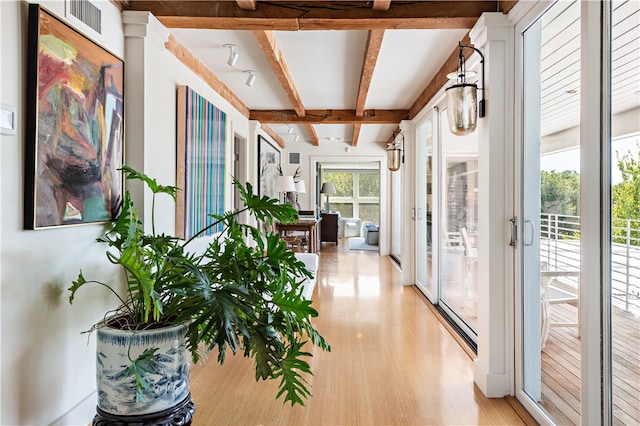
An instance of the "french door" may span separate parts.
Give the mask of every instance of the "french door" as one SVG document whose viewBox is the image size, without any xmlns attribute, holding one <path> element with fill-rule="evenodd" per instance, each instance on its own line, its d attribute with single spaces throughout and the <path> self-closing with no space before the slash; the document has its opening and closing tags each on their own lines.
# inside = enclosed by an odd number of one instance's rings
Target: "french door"
<svg viewBox="0 0 640 426">
<path fill-rule="evenodd" d="M 517 282 L 519 290 L 519 344 L 517 374 L 517 396 L 540 423 L 573 424 L 638 424 L 640 397 L 638 365 L 638 347 L 630 352 L 628 343 L 639 330 L 640 305 L 622 302 L 638 285 L 633 282 L 636 246 L 640 246 L 640 239 L 635 239 L 633 217 L 614 218 L 613 224 L 625 223 L 626 233 L 617 225 L 612 226 L 612 207 L 620 204 L 623 198 L 612 197 L 620 186 L 612 186 L 612 172 L 621 164 L 612 150 L 613 144 L 639 135 L 639 97 L 632 98 L 630 93 L 638 93 L 640 56 L 640 6 L 636 1 L 559 1 L 532 6 L 533 17 L 519 26 L 522 88 L 521 95 L 522 116 L 519 126 L 522 141 L 516 173 L 521 184 L 516 211 L 520 233 Z M 627 158 L 640 158 L 637 147 Z"/>
<path fill-rule="evenodd" d="M 421 291 L 448 316 L 464 339 L 472 346 L 476 345 L 478 324 L 477 309 L 477 250 L 478 202 L 479 191 L 478 182 L 478 141 L 477 132 L 462 136 L 456 136 L 449 132 L 445 102 L 441 101 L 416 127 L 416 203 L 413 213 L 416 229 L 416 282 Z"/>
<path fill-rule="evenodd" d="M 434 254 L 434 247 L 437 247 L 437 234 L 434 239 L 434 221 L 435 217 L 434 206 L 436 199 L 434 193 L 434 169 L 435 163 L 434 158 L 434 137 L 437 133 L 433 126 L 434 114 L 432 113 L 416 127 L 416 171 L 417 175 L 416 184 L 416 203 L 413 214 L 416 230 L 416 284 L 425 294 L 433 304 L 438 301 L 437 271 Z"/>
</svg>

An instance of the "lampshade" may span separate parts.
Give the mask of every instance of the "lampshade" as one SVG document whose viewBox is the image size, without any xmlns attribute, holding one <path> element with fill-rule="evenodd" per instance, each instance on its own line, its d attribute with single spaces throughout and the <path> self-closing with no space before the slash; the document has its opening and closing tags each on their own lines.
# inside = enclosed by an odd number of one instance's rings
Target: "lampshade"
<svg viewBox="0 0 640 426">
<path fill-rule="evenodd" d="M 393 137 L 393 142 L 388 146 L 387 153 L 387 166 L 389 170 L 393 172 L 399 170 L 402 162 L 404 162 L 403 157 L 404 137 L 403 133 L 399 131 L 396 135 L 395 131 Z M 402 136 L 399 142 L 397 136 Z"/>
<path fill-rule="evenodd" d="M 276 180 L 276 192 L 296 192 L 296 187 L 292 176 L 278 176 Z"/>
<path fill-rule="evenodd" d="M 324 182 L 322 185 L 320 192 L 320 193 L 329 194 L 333 194 L 337 193 L 336 190 L 335 185 L 331 182 Z"/>
<path fill-rule="evenodd" d="M 401 162 L 401 155 L 402 151 L 398 148 L 389 148 L 387 152 L 388 169 L 391 171 L 395 171 L 399 170 Z"/>
<path fill-rule="evenodd" d="M 306 193 L 306 189 L 304 180 L 299 180 L 301 181 L 295 182 L 296 193 Z"/>
<path fill-rule="evenodd" d="M 447 113 L 449 128 L 452 133 L 456 135 L 465 135 L 471 133 L 476 130 L 477 116 L 477 85 L 464 83 L 453 85 L 446 89 Z"/>
<path fill-rule="evenodd" d="M 465 135 L 475 131 L 478 116 L 482 118 L 485 114 L 484 85 L 484 56 L 481 51 L 472 46 L 464 46 L 459 42 L 459 62 L 457 71 L 447 76 L 457 82 L 446 89 L 447 115 L 450 131 L 456 135 Z M 466 59 L 463 53 L 464 48 L 471 49 L 479 54 L 481 59 L 482 73 L 482 88 L 480 88 L 474 83 L 467 83 L 467 79 L 476 73 L 466 70 Z M 483 93 L 483 99 L 478 103 L 477 98 L 477 91 L 482 89 Z"/>
</svg>

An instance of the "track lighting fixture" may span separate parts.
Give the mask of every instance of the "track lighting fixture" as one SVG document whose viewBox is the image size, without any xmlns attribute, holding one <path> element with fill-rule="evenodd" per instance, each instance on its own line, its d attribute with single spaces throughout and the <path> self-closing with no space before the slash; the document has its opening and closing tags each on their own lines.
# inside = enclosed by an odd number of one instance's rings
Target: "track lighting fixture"
<svg viewBox="0 0 640 426">
<path fill-rule="evenodd" d="M 238 59 L 239 55 L 239 54 L 237 50 L 238 46 L 234 44 L 224 44 L 224 47 L 228 47 L 230 50 L 229 52 L 229 56 L 227 62 L 228 65 L 234 67 Z"/>
<path fill-rule="evenodd" d="M 299 135 L 297 134 L 295 134 L 294 139 L 294 140 L 296 143 L 299 139 Z"/>
<path fill-rule="evenodd" d="M 288 127 L 288 134 L 292 134 L 293 132 L 293 128 L 290 124 Z"/>
<path fill-rule="evenodd" d="M 256 72 L 252 70 L 245 70 L 244 72 L 248 74 L 247 80 L 246 81 L 246 85 L 250 87 L 253 85 L 256 79 Z"/>
</svg>

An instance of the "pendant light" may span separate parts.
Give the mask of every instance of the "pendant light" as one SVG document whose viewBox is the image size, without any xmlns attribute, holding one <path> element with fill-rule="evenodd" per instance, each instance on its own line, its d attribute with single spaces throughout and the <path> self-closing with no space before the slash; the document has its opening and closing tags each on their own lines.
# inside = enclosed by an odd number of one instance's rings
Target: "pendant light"
<svg viewBox="0 0 640 426">
<path fill-rule="evenodd" d="M 455 83 L 446 89 L 447 113 L 450 131 L 456 135 L 465 135 L 475 131 L 477 122 L 477 116 L 481 118 L 485 116 L 484 84 L 484 57 L 481 51 L 474 47 L 463 45 L 459 41 L 459 62 L 457 71 L 454 73 L 450 73 L 447 77 L 455 81 Z M 465 48 L 474 50 L 481 56 L 482 76 L 482 87 L 478 88 L 476 83 L 468 83 L 467 78 L 476 74 L 472 72 L 467 72 L 466 67 L 466 60 L 463 53 Z M 477 96 L 477 90 L 483 90 L 482 98 L 478 105 Z"/>
</svg>

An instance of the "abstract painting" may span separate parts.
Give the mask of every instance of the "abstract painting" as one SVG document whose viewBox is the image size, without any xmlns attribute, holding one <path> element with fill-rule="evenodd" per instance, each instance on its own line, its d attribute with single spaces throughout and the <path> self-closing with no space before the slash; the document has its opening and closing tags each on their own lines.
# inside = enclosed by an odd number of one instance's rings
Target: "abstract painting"
<svg viewBox="0 0 640 426">
<path fill-rule="evenodd" d="M 122 166 L 124 121 L 124 62 L 36 4 L 29 4 L 27 91 L 25 194 L 24 225 L 26 229 L 38 229 L 66 225 L 105 222 L 116 219 L 122 200 L 122 178 L 118 168 Z"/>
<path fill-rule="evenodd" d="M 258 136 L 259 140 L 258 150 L 259 160 L 259 168 L 258 172 L 259 184 L 259 195 L 278 199 L 279 195 L 276 189 L 276 180 L 280 173 L 280 152 L 262 136 Z"/>
<path fill-rule="evenodd" d="M 197 234 L 215 221 L 210 214 L 223 214 L 225 199 L 225 149 L 227 136 L 229 132 L 226 114 L 190 88 L 186 86 L 179 86 L 177 97 L 177 185 L 180 189 L 176 205 L 176 235 L 185 239 L 198 235 L 209 235 L 221 231 L 221 225 L 209 228 L 205 233 Z"/>
</svg>

